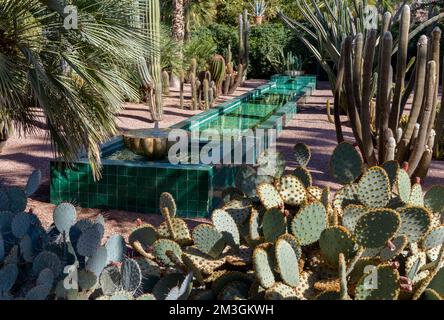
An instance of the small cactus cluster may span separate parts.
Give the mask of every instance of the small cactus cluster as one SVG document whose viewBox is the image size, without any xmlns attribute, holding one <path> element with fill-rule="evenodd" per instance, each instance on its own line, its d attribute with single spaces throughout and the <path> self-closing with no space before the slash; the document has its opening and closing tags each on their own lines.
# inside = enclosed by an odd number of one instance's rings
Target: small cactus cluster
<svg viewBox="0 0 444 320">
<path fill-rule="evenodd" d="M 37 216 L 32 210 L 27 211 L 28 197 L 36 191 L 40 185 L 41 175 L 40 171 L 35 171 L 30 177 L 25 188 L 0 187 L 0 300 L 44 300 L 48 299 L 69 300 L 86 300 L 90 299 L 111 300 L 128 300 L 132 299 L 147 300 L 158 298 L 179 299 L 183 288 L 175 288 L 176 282 L 170 291 L 168 285 L 159 283 L 160 269 L 158 265 L 142 257 L 128 258 L 131 254 L 123 237 L 118 234 L 113 235 L 104 242 L 105 220 L 100 214 L 96 220 L 77 220 L 76 208 L 71 203 L 63 203 L 56 207 L 53 213 L 53 224 L 46 231 Z M 156 296 L 144 293 L 153 288 L 162 293 Z M 183 284 L 189 283 L 190 275 L 184 275 Z"/>
<path fill-rule="evenodd" d="M 234 93 L 238 87 L 242 85 L 245 80 L 249 63 L 249 44 L 250 24 L 247 9 L 239 17 L 239 42 L 238 65 L 236 71 L 233 64 L 231 44 L 228 45 L 227 54 L 226 58 L 219 54 L 215 54 L 208 62 L 204 70 L 199 72 L 196 58 L 191 59 L 187 77 L 182 70 L 179 75 L 180 81 L 180 108 L 183 109 L 184 105 L 184 84 L 186 80 L 191 85 L 191 110 L 206 110 L 212 107 L 215 101 L 221 94 L 226 95 L 230 95 Z M 166 74 L 162 74 L 162 79 L 166 80 Z"/>
<path fill-rule="evenodd" d="M 188 81 L 191 87 L 191 110 L 207 110 L 212 107 L 214 103 L 217 96 L 217 87 L 216 82 L 212 80 L 213 74 L 211 71 L 203 71 L 198 74 L 197 71 L 197 62 L 195 59 L 191 59 L 190 69 L 188 75 Z M 183 108 L 183 92 L 184 88 L 183 83 L 184 79 L 181 79 L 181 108 Z"/>
</svg>

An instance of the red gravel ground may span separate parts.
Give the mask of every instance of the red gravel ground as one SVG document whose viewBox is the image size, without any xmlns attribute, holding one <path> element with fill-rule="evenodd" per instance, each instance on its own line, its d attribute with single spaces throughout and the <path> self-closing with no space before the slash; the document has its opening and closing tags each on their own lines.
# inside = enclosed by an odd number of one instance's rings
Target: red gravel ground
<svg viewBox="0 0 444 320">
<path fill-rule="evenodd" d="M 328 122 L 325 109 L 326 99 L 332 99 L 332 94 L 325 83 L 320 83 L 317 90 L 307 100 L 304 106 L 300 107 L 298 115 L 289 124 L 278 139 L 277 148 L 288 156 L 288 171 L 294 168 L 292 149 L 295 143 L 303 142 L 310 146 L 312 151 L 312 157 L 309 167 L 314 177 L 315 185 L 322 186 L 330 186 L 334 191 L 340 186 L 331 182 L 331 178 L 328 173 L 328 167 L 330 156 L 336 145 L 334 125 Z M 37 127 L 41 128 L 36 134 L 26 137 L 15 136 L 11 138 L 0 157 L 0 182 L 9 185 L 24 186 L 29 175 L 36 168 L 42 170 L 44 182 L 37 194 L 30 199 L 29 205 L 39 216 L 46 227 L 52 223 L 52 213 L 54 205 L 48 203 L 49 199 L 49 162 L 52 156 L 51 147 L 45 134 L 44 125 L 40 123 Z M 94 218 L 99 214 L 104 214 L 106 221 L 106 234 L 120 233 L 126 235 L 134 226 L 134 221 L 139 218 L 146 222 L 157 225 L 161 222 L 159 216 L 147 214 L 138 214 L 113 210 L 109 211 L 104 211 L 82 208 L 77 208 L 80 218 Z M 122 130 L 154 127 L 147 107 L 139 104 L 126 104 L 125 109 L 119 117 L 119 125 Z M 167 127 L 201 111 L 182 110 L 178 108 L 178 92 L 171 89 L 171 94 L 165 101 L 165 119 L 161 125 Z M 428 177 L 424 184 L 426 189 L 435 184 L 444 184 L 444 161 L 434 161 Z M 221 97 L 218 102 L 223 101 L 242 94 L 264 83 L 264 80 L 250 80 L 232 96 Z M 346 138 L 352 139 L 351 129 L 347 128 L 344 132 Z M 203 220 L 189 220 L 191 227 Z M 187 90 L 189 96 L 189 88 Z"/>
</svg>

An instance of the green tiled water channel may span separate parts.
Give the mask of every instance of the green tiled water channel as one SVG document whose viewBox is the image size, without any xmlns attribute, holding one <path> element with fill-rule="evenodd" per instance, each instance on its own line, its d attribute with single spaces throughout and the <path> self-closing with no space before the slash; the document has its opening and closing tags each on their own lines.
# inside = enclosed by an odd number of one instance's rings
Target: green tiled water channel
<svg viewBox="0 0 444 320">
<path fill-rule="evenodd" d="M 85 157 L 81 157 L 79 161 L 69 166 L 59 160 L 51 161 L 51 202 L 55 204 L 66 201 L 88 208 L 113 209 L 144 213 L 159 213 L 159 197 L 162 192 L 170 192 L 175 198 L 178 208 L 178 215 L 182 217 L 208 217 L 209 212 L 219 204 L 222 190 L 233 184 L 237 168 L 231 165 L 173 164 L 166 161 L 151 162 L 125 148 L 122 137 L 116 137 L 102 147 L 103 176 L 100 181 L 94 181 L 91 169 Z M 310 94 L 316 83 L 315 77 L 309 76 L 294 78 L 283 76 L 274 76 L 271 82 L 245 95 L 177 124 L 172 128 L 183 128 L 187 130 L 212 128 L 217 129 L 273 129 L 282 130 L 295 114 L 297 110 L 295 101 L 304 94 Z"/>
</svg>

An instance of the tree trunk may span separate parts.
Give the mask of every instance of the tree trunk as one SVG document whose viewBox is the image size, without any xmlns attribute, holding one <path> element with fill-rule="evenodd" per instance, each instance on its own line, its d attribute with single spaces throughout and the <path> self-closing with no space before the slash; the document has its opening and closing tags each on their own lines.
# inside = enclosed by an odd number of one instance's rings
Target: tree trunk
<svg viewBox="0 0 444 320">
<path fill-rule="evenodd" d="M 184 7 L 184 0 L 172 0 L 173 6 L 173 11 L 172 32 L 172 36 L 179 44 L 182 47 L 185 35 Z"/>
</svg>

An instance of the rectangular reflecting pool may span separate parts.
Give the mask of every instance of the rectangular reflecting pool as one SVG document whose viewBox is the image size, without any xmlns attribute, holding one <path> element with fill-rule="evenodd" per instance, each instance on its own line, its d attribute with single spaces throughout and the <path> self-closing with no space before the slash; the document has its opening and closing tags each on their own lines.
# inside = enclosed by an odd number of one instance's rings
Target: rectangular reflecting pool
<svg viewBox="0 0 444 320">
<path fill-rule="evenodd" d="M 237 169 L 235 165 L 192 163 L 187 155 L 180 164 L 172 164 L 168 160 L 158 161 L 149 161 L 143 156 L 137 155 L 125 147 L 122 136 L 118 136 L 103 145 L 101 151 L 103 167 L 103 178 L 99 181 L 94 181 L 91 168 L 85 156 L 80 156 L 79 160 L 69 166 L 58 159 L 51 162 L 51 203 L 58 204 L 64 201 L 68 201 L 86 208 L 113 209 L 151 214 L 159 213 L 159 198 L 161 193 L 170 192 L 176 200 L 179 216 L 191 218 L 205 218 L 220 203 L 222 190 L 233 185 Z M 170 128 L 184 129 L 188 132 L 203 131 L 207 129 L 228 130 L 232 129 L 241 130 L 275 129 L 279 133 L 297 113 L 297 101 L 310 94 L 316 88 L 316 78 L 312 76 L 291 77 L 278 75 L 273 77 L 270 82 L 243 95 L 177 124 Z M 243 150 L 244 154 L 253 153 L 255 158 L 261 150 Z M 268 148 L 268 141 L 265 137 L 263 147 Z M 198 140 L 202 148 L 206 140 Z"/>
</svg>

